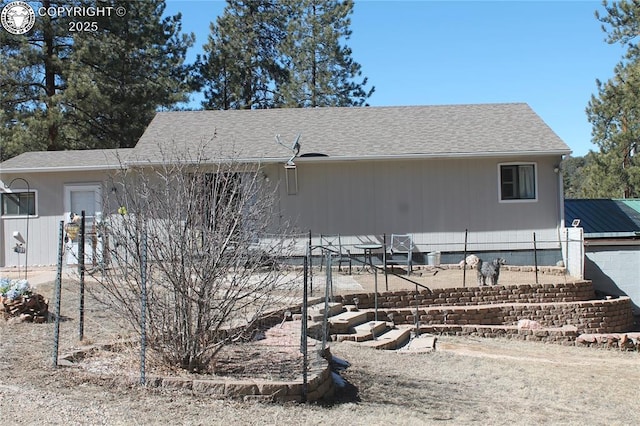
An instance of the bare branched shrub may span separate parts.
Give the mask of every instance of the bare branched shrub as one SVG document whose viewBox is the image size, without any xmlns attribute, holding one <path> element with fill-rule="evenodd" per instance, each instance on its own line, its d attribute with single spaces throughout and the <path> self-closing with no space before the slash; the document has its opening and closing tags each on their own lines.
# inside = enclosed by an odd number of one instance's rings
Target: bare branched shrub
<svg viewBox="0 0 640 426">
<path fill-rule="evenodd" d="M 211 164 L 199 153 L 193 157 L 165 155 L 162 164 L 123 168 L 113 179 L 109 211 L 119 213 L 106 217 L 102 225 L 108 240 L 103 254 L 107 268 L 95 276 L 112 297 L 110 306 L 138 327 L 140 323 L 142 279 L 144 271 L 148 277 L 147 288 L 146 320 L 149 346 L 158 351 L 167 363 L 192 371 L 214 371 L 216 353 L 227 343 L 241 339 L 260 316 L 294 291 L 291 275 L 281 272 L 281 261 L 291 254 L 293 243 L 288 227 L 278 223 L 276 189 L 263 178 L 259 165 L 230 160 Z M 143 248 L 146 240 L 147 269 L 143 260 Z"/>
</svg>

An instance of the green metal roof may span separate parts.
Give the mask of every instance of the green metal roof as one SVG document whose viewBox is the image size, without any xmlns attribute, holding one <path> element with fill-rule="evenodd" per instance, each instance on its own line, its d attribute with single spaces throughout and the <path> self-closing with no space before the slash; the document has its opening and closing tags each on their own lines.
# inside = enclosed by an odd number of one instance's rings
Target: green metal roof
<svg viewBox="0 0 640 426">
<path fill-rule="evenodd" d="M 565 204 L 565 222 L 568 226 L 576 219 L 580 219 L 580 225 L 583 229 L 586 238 L 627 238 L 640 236 L 640 199 L 566 199 Z"/>
</svg>

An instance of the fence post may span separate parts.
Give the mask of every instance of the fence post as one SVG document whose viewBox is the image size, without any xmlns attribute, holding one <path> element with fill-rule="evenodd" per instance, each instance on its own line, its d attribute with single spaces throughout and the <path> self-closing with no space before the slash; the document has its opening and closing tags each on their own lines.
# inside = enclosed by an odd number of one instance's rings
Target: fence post
<svg viewBox="0 0 640 426">
<path fill-rule="evenodd" d="M 325 250 L 326 254 L 326 266 L 327 270 L 326 275 L 325 294 L 324 307 L 323 323 L 322 332 L 322 350 L 324 354 L 326 348 L 327 340 L 328 324 L 329 302 L 329 290 L 331 279 L 331 253 L 329 250 Z"/>
<path fill-rule="evenodd" d="M 307 401 L 308 384 L 308 352 L 307 339 L 308 327 L 307 323 L 308 313 L 308 307 L 307 280 L 309 268 L 308 258 L 304 258 L 303 299 L 302 310 L 301 351 L 303 355 L 302 377 L 303 375 L 302 396 L 302 401 L 303 403 Z"/>
<path fill-rule="evenodd" d="M 465 229 L 464 245 L 463 258 L 463 288 L 466 287 L 466 262 L 467 254 L 468 234 L 468 229 Z"/>
<path fill-rule="evenodd" d="M 141 256 L 141 268 L 140 272 L 141 276 L 141 315 L 140 320 L 141 338 L 140 361 L 140 384 L 145 386 L 146 380 L 145 374 L 146 356 L 146 319 L 147 297 L 147 234 L 145 229 L 144 234 L 143 233 Z"/>
<path fill-rule="evenodd" d="M 85 282 L 84 278 L 85 264 L 85 246 L 86 230 L 85 211 L 81 210 L 81 219 L 80 230 L 78 240 L 78 269 L 80 284 L 79 313 L 79 340 L 82 341 L 84 336 L 84 304 Z"/>
<path fill-rule="evenodd" d="M 378 319 L 378 287 L 377 270 L 375 266 L 373 267 L 374 279 L 374 307 L 375 317 L 374 319 L 377 323 Z"/>
<path fill-rule="evenodd" d="M 386 240 L 386 233 L 384 233 L 383 236 L 383 264 L 385 275 L 385 289 L 388 293 L 389 290 L 388 285 L 388 277 L 387 264 L 386 255 L 387 251 Z"/>
<path fill-rule="evenodd" d="M 535 278 L 536 284 L 538 284 L 539 283 L 538 278 L 538 268 L 537 253 L 536 234 L 537 233 L 533 232 L 533 238 L 534 258 Z"/>
<path fill-rule="evenodd" d="M 419 309 L 419 290 L 417 284 L 415 287 L 415 300 L 416 304 L 415 311 L 415 334 L 416 336 L 420 336 L 420 330 Z"/>
<path fill-rule="evenodd" d="M 308 262 L 309 276 L 310 292 L 312 296 L 313 294 L 313 280 L 312 253 L 312 232 L 313 231 L 309 230 L 308 245 Z M 322 259 L 321 262 L 322 264 Z"/>
<path fill-rule="evenodd" d="M 57 271 L 55 285 L 55 313 L 54 336 L 53 363 L 53 367 L 57 369 L 58 363 L 59 338 L 60 324 L 61 295 L 62 265 L 64 257 L 64 221 L 60 221 L 58 239 L 59 237 Z"/>
</svg>

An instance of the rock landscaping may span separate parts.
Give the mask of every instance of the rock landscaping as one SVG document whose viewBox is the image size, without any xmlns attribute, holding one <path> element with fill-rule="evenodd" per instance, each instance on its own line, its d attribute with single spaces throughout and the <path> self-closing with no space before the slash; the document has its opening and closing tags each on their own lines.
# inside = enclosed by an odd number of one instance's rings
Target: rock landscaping
<svg viewBox="0 0 640 426">
<path fill-rule="evenodd" d="M 0 278 L 0 305 L 5 320 L 10 319 L 20 321 L 42 323 L 46 322 L 48 318 L 48 301 L 41 295 L 33 292 L 27 280 L 23 279 L 16 279 Z"/>
</svg>

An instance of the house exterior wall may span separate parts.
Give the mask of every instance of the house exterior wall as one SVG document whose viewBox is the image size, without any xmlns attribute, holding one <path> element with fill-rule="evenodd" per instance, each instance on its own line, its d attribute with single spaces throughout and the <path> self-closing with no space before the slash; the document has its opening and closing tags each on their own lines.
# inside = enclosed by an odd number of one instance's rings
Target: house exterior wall
<svg viewBox="0 0 640 426">
<path fill-rule="evenodd" d="M 383 234 L 406 233 L 413 235 L 418 251 L 425 253 L 433 251 L 463 251 L 465 230 L 468 230 L 468 251 L 532 249 L 533 232 L 537 233 L 538 248 L 559 248 L 559 229 L 562 223 L 559 177 L 554 170 L 561 160 L 556 156 L 533 158 L 477 158 L 333 162 L 328 160 L 311 162 L 296 158 L 298 178 L 298 193 L 288 196 L 285 185 L 280 186 L 280 208 L 282 217 L 290 218 L 300 232 L 311 232 L 314 237 L 320 234 L 342 234 L 347 245 L 364 241 L 382 241 Z M 538 200 L 522 202 L 500 202 L 498 193 L 499 179 L 498 165 L 507 162 L 536 163 Z M 286 171 L 282 165 L 270 165 L 264 170 L 270 180 L 284 182 Z"/>
<path fill-rule="evenodd" d="M 102 171 L 95 172 L 53 173 L 35 173 L 27 175 L 23 174 L 18 176 L 26 179 L 29 183 L 30 189 L 37 191 L 37 217 L 29 217 L 29 240 L 27 256 L 29 265 L 55 265 L 57 261 L 59 222 L 64 219 L 64 187 L 68 184 L 100 183 L 105 181 L 107 173 Z M 12 249 L 15 244 L 13 237 L 13 231 L 19 231 L 26 239 L 27 218 L 2 217 L 0 221 L 0 245 L 2 249 L 0 260 L 0 266 L 9 266 L 24 265 L 25 256 L 14 253 Z M 7 183 L 18 175 L 10 175 L 3 173 L 2 182 Z"/>
<path fill-rule="evenodd" d="M 634 314 L 640 314 L 640 285 L 638 281 L 640 274 L 640 244 L 633 242 L 626 244 L 612 242 L 608 244 L 600 243 L 596 245 L 590 244 L 585 245 L 585 278 L 593 281 L 594 288 L 606 295 L 617 296 L 629 296 L 633 304 Z"/>
<path fill-rule="evenodd" d="M 383 241 L 383 234 L 407 233 L 413 236 L 418 252 L 425 254 L 434 251 L 462 252 L 464 248 L 465 230 L 469 230 L 467 252 L 532 249 L 532 238 L 535 231 L 539 249 L 559 248 L 559 232 L 561 217 L 559 176 L 553 170 L 561 160 L 559 156 L 524 157 L 520 158 L 482 158 L 333 161 L 329 159 L 296 158 L 298 189 L 296 195 L 287 195 L 285 169 L 282 164 L 268 164 L 262 169 L 269 186 L 279 184 L 278 214 L 280 221 L 290 220 L 301 235 L 299 245 L 301 254 L 305 251 L 308 231 L 316 238 L 321 234 L 340 234 L 344 236 L 344 243 L 353 245 L 366 241 Z M 30 247 L 28 253 L 29 265 L 54 265 L 57 260 L 58 225 L 64 214 L 64 188 L 66 184 L 81 184 L 105 182 L 109 171 L 37 173 L 20 176 L 29 180 L 31 189 L 38 190 L 37 216 L 29 219 Z M 499 163 L 535 163 L 537 176 L 537 199 L 532 202 L 499 202 Z M 16 265 L 24 260 L 11 250 L 14 244 L 12 233 L 17 230 L 24 233 L 27 221 L 23 218 L 2 218 L 0 222 L 1 251 L 0 266 Z M 1 180 L 8 182 L 15 177 L 4 173 Z M 105 216 L 116 213 L 112 211 L 103 212 Z M 109 195 L 109 191 L 103 187 L 103 194 Z"/>
</svg>

